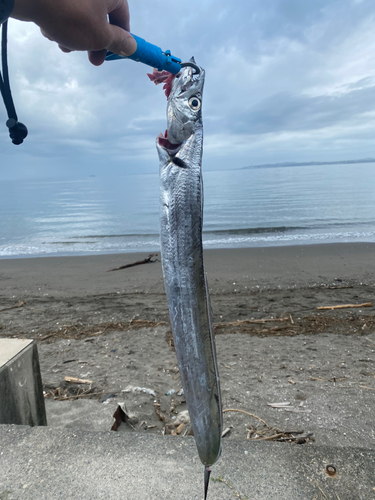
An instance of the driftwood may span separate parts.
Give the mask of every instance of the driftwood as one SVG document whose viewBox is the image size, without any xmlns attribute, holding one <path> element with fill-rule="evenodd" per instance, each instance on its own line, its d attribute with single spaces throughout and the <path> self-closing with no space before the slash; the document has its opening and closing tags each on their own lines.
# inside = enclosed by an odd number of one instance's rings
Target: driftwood
<svg viewBox="0 0 375 500">
<path fill-rule="evenodd" d="M 106 272 L 110 272 L 127 268 L 139 265 L 148 263 L 152 263 L 156 261 L 151 259 L 159 254 L 155 253 L 153 254 L 151 254 L 146 258 L 142 260 L 131 263 L 115 268 L 109 270 Z"/>
<path fill-rule="evenodd" d="M 222 438 L 229 434 L 231 430 L 232 427 L 227 427 L 222 433 Z"/>
<path fill-rule="evenodd" d="M 291 403 L 289 402 L 282 402 L 278 403 L 267 403 L 267 405 L 273 408 L 282 408 L 290 406 Z"/>
<path fill-rule="evenodd" d="M 282 433 L 278 433 L 270 436 L 259 438 L 254 438 L 254 440 L 259 441 L 263 441 L 276 440 L 284 436 L 284 434 Z"/>
<path fill-rule="evenodd" d="M 243 413 L 247 415 L 251 416 L 261 421 L 265 426 L 269 427 L 267 423 L 264 420 L 257 416 L 253 414 L 243 410 L 237 409 L 226 409 L 221 412 L 223 413 L 230 412 L 234 412 Z"/>
<path fill-rule="evenodd" d="M 237 326 L 247 324 L 263 324 L 267 322 L 278 322 L 289 321 L 291 317 L 283 317 L 281 318 L 274 318 L 254 319 L 238 320 L 234 322 L 227 322 L 219 323 L 214 326 L 219 327 L 222 325 L 226 327 L 233 326 Z"/>
<path fill-rule="evenodd" d="M 311 441 L 316 441 L 313 437 L 313 433 L 309 433 L 305 434 L 303 430 L 285 430 L 273 427 L 268 427 L 260 429 L 249 424 L 247 427 L 247 434 L 246 439 L 253 441 L 275 441 L 291 443 L 302 444 L 306 443 L 310 440 Z"/>
<path fill-rule="evenodd" d="M 108 330 L 122 331 L 131 329 L 132 330 L 136 330 L 142 328 L 154 328 L 161 325 L 166 325 L 167 323 L 162 321 L 158 322 L 147 320 L 137 319 L 133 319 L 128 322 L 122 323 L 111 322 L 85 326 L 81 325 L 62 325 L 61 329 L 52 331 L 41 337 L 37 337 L 39 342 L 46 340 L 52 337 L 73 339 L 72 338 L 79 340 L 84 337 L 101 335 Z M 22 335 L 26 335 L 24 332 Z"/>
<path fill-rule="evenodd" d="M 26 302 L 20 301 L 15 305 L 11 306 L 0 309 L 0 312 L 13 309 L 18 308 L 25 306 Z"/>
<path fill-rule="evenodd" d="M 92 380 L 76 378 L 77 377 L 65 376 L 64 375 L 64 380 L 67 382 L 75 384 L 93 384 L 93 382 Z"/>
<path fill-rule="evenodd" d="M 52 398 L 58 401 L 71 401 L 76 400 L 80 398 L 84 398 L 91 399 L 95 397 L 95 400 L 99 395 L 102 402 L 117 394 L 121 393 L 121 391 L 116 391 L 110 392 L 98 389 L 90 384 L 85 390 L 74 383 L 71 385 L 66 385 L 62 387 L 57 387 L 51 384 L 43 384 L 44 394 L 44 398 Z"/>
<path fill-rule="evenodd" d="M 369 302 L 368 303 L 356 304 L 350 304 L 331 306 L 327 306 L 317 307 L 317 310 L 331 310 L 335 309 L 352 308 L 369 307 L 373 307 L 373 303 Z"/>
<path fill-rule="evenodd" d="M 54 392 L 51 391 L 43 396 L 46 398 L 52 398 L 52 396 L 54 400 L 61 401 L 71 401 L 76 400 L 79 398 L 86 398 L 90 399 L 94 396 L 102 396 L 106 394 L 101 391 L 99 392 L 90 392 L 90 389 L 87 390 L 70 396 L 68 395 L 63 395 L 60 390 L 60 394 L 59 396 L 57 391 L 55 397 Z"/>
</svg>

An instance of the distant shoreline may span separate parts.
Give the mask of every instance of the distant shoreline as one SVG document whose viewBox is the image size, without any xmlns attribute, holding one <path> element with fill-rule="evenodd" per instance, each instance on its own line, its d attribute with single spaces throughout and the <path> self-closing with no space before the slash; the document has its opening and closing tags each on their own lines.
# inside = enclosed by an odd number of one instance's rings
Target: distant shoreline
<svg viewBox="0 0 375 500">
<path fill-rule="evenodd" d="M 251 169 L 264 168 L 287 167 L 314 166 L 332 165 L 347 164 L 373 163 L 375 163 L 375 158 L 368 158 L 366 159 L 352 160 L 334 161 L 328 162 L 330 161 L 317 162 L 313 161 L 309 162 L 288 162 L 269 164 L 252 165 L 246 167 L 242 167 L 242 169 Z"/>
</svg>

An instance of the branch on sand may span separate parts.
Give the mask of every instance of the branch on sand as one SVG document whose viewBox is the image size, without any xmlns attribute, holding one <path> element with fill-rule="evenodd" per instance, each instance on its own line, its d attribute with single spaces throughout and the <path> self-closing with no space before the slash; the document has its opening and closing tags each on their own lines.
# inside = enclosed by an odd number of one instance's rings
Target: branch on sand
<svg viewBox="0 0 375 500">
<path fill-rule="evenodd" d="M 67 382 L 75 384 L 93 384 L 93 382 L 92 380 L 77 378 L 78 377 L 65 376 L 64 379 Z"/>
<path fill-rule="evenodd" d="M 18 308 L 25 306 L 26 302 L 20 301 L 15 305 L 11 306 L 0 309 L 0 312 L 13 309 Z"/>
<path fill-rule="evenodd" d="M 115 268 L 109 270 L 106 272 L 110 272 L 127 268 L 143 264 L 152 263 L 156 262 L 156 259 L 152 260 L 152 258 L 158 256 L 157 252 L 153 254 L 151 254 L 146 258 L 142 260 L 131 263 Z"/>
<path fill-rule="evenodd" d="M 373 303 L 369 302 L 368 303 L 356 304 L 350 304 L 331 306 L 327 306 L 317 307 L 317 310 L 330 310 L 348 308 L 354 308 L 369 307 L 373 307 Z"/>
<path fill-rule="evenodd" d="M 232 322 L 222 323 L 226 326 L 235 326 L 247 324 L 263 324 L 267 322 L 280 322 L 289 321 L 291 317 L 282 317 L 278 318 L 273 318 L 253 319 L 239 320 Z M 219 322 L 217 326 L 220 326 L 221 322 L 220 324 Z"/>
</svg>

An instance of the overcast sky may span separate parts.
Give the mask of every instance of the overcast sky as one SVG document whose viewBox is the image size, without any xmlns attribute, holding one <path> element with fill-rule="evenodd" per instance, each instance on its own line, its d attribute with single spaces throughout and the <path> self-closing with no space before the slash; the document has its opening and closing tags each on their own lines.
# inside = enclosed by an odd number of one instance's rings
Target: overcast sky
<svg viewBox="0 0 375 500">
<path fill-rule="evenodd" d="M 194 55 L 198 64 L 206 69 L 203 111 L 205 137 L 204 168 L 209 170 L 245 167 L 249 165 L 287 161 L 336 160 L 375 157 L 375 0 L 238 0 L 231 2 L 219 0 L 130 1 L 132 32 L 184 60 Z M 9 23 L 9 59 L 11 83 L 19 119 L 29 128 L 29 136 L 21 147 L 12 145 L 5 126 L 6 116 L 4 107 L 0 105 L 0 179 L 42 176 L 56 176 L 158 172 L 155 138 L 166 126 L 166 102 L 162 89 L 151 84 L 145 74 L 151 68 L 129 60 L 108 62 L 97 68 L 90 64 L 85 53 L 63 54 L 55 44 L 43 38 L 36 26 L 11 19 Z"/>
</svg>

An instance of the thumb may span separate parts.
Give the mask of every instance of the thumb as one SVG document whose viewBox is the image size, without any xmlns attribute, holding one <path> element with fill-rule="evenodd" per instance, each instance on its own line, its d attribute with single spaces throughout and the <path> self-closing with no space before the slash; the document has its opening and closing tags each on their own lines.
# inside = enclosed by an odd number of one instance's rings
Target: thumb
<svg viewBox="0 0 375 500">
<path fill-rule="evenodd" d="M 130 33 L 119 27 L 113 24 L 109 24 L 111 39 L 110 44 L 105 48 L 108 50 L 122 56 L 128 56 L 133 54 L 137 49 L 137 44 L 135 40 Z"/>
</svg>

